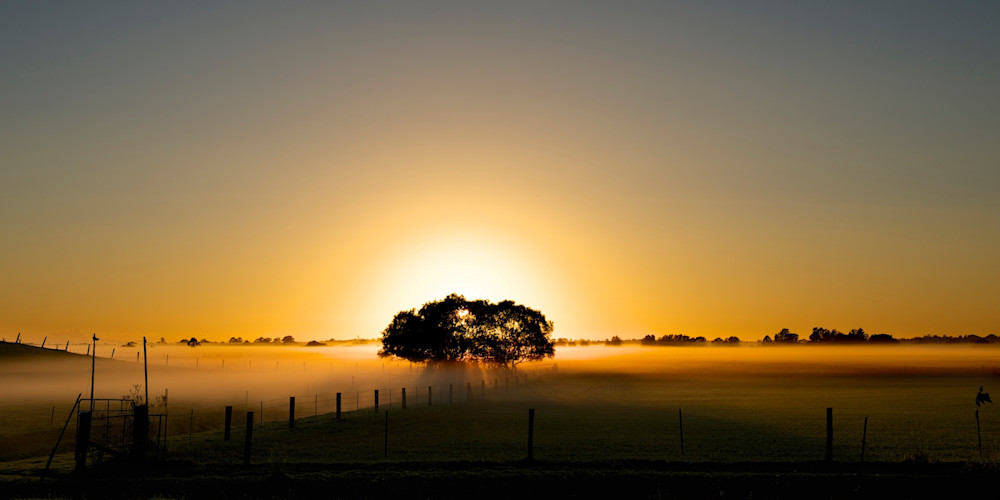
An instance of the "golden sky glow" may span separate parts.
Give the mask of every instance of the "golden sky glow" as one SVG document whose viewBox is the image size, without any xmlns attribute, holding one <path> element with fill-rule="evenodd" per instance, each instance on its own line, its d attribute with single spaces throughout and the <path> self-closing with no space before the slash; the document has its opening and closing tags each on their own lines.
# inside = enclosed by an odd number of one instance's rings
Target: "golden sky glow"
<svg viewBox="0 0 1000 500">
<path fill-rule="evenodd" d="M 1000 215 L 996 139 L 1000 126 L 1000 57 L 995 48 L 997 5 L 876 7 L 864 2 L 819 6 L 733 3 L 677 5 L 506 2 L 493 6 L 405 2 L 348 6 L 305 3 L 58 5 L 31 3 L 0 7 L 0 332 L 72 337 L 94 331 L 116 339 L 295 335 L 299 339 L 376 337 L 396 312 L 454 293 L 492 300 L 511 299 L 540 310 L 554 321 L 556 337 L 598 338 L 672 333 L 757 339 L 786 327 L 805 335 L 813 326 L 907 335 L 998 333 Z"/>
</svg>

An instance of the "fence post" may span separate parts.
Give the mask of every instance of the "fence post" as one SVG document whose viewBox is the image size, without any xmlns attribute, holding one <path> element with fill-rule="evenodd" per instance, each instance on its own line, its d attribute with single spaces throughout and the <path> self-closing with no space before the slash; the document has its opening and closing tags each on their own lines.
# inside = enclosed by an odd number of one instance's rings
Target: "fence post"
<svg viewBox="0 0 1000 500">
<path fill-rule="evenodd" d="M 978 447 L 980 455 L 982 455 L 982 446 L 981 431 L 979 413 L 978 407 L 975 413 L 977 425 Z"/>
<path fill-rule="evenodd" d="M 432 386 L 428 386 L 427 391 L 427 402 L 428 406 L 432 406 Z"/>
<path fill-rule="evenodd" d="M 535 411 L 532 407 L 530 410 L 529 408 L 528 431 L 528 461 L 533 460 L 533 437 L 534 415 Z"/>
<path fill-rule="evenodd" d="M 341 420 L 342 404 L 342 393 L 338 392 L 337 394 L 336 392 L 336 420 Z"/>
<path fill-rule="evenodd" d="M 826 444 L 826 454 L 825 459 L 828 463 L 833 461 L 833 408 L 828 407 L 826 410 L 826 425 L 827 429 Z"/>
<path fill-rule="evenodd" d="M 295 397 L 289 397 L 289 428 L 293 428 L 295 420 Z"/>
<path fill-rule="evenodd" d="M 867 427 L 868 417 L 865 417 L 864 421 L 863 434 L 861 445 L 861 455 L 860 462 L 863 463 L 864 461 L 866 442 Z"/>
<path fill-rule="evenodd" d="M 254 422 L 254 412 L 247 412 L 246 416 L 245 437 L 244 464 L 249 465 L 251 461 L 252 438 Z"/>
<path fill-rule="evenodd" d="M 406 402 L 406 392 L 405 387 L 401 389 L 401 404 L 403 410 L 407 409 Z"/>
<path fill-rule="evenodd" d="M 229 441 L 231 437 L 231 423 L 233 410 L 233 406 L 226 406 L 225 409 L 224 437 L 224 441 Z"/>
<path fill-rule="evenodd" d="M 374 410 L 377 414 L 379 411 L 379 390 L 375 388 L 374 393 Z"/>
<path fill-rule="evenodd" d="M 139 459 L 144 459 L 146 458 L 149 429 L 148 405 L 139 405 L 134 407 L 133 430 L 133 457 Z"/>
<path fill-rule="evenodd" d="M 681 454 L 683 457 L 685 452 L 684 449 L 684 441 L 683 426 L 682 409 L 679 408 L 678 411 L 679 420 L 680 442 L 680 448 Z"/>
<path fill-rule="evenodd" d="M 485 396 L 486 392 L 486 386 L 484 378 L 482 381 L 481 379 L 481 392 L 482 396 Z"/>
<path fill-rule="evenodd" d="M 89 412 L 80 412 L 78 419 L 78 423 L 76 439 L 75 456 L 75 471 L 83 471 L 86 465 L 87 451 L 89 445 L 91 426 L 91 418 L 92 414 Z"/>
</svg>

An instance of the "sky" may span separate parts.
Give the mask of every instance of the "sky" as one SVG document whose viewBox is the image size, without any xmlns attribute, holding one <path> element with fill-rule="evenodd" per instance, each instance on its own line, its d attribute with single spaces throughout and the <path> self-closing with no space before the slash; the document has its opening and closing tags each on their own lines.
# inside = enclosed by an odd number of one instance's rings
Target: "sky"
<svg viewBox="0 0 1000 500">
<path fill-rule="evenodd" d="M 295 336 L 299 340 L 376 338 L 396 313 L 454 293 L 496 301 L 507 299 L 541 310 L 555 325 L 554 337 L 597 339 L 671 334 L 756 340 L 785 328 L 806 335 L 816 326 L 896 335 L 1000 333 L 1000 196 L 1000 37 L 997 2 L 223 2 L 24 2 L 0 2 L 0 332 L 8 340 L 18 334 L 82 341 L 92 332 L 113 340 Z"/>
</svg>

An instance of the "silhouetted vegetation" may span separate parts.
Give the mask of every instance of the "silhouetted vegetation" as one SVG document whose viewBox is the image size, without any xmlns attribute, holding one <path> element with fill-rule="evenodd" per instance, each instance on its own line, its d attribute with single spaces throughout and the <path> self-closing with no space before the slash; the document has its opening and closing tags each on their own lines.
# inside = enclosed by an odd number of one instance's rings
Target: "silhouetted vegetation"
<svg viewBox="0 0 1000 500">
<path fill-rule="evenodd" d="M 653 335 L 647 335 L 639 341 L 641 345 L 652 346 L 665 346 L 688 345 L 703 345 L 708 341 L 704 336 L 692 337 L 681 334 L 665 335 L 658 338 Z M 717 338 L 718 343 L 740 343 L 739 338 L 730 336 L 728 340 Z"/>
<path fill-rule="evenodd" d="M 575 339 L 559 338 L 554 341 L 554 345 L 558 347 L 563 346 L 567 346 L 571 347 L 578 346 L 589 346 L 591 341 L 584 339 Z"/>
<path fill-rule="evenodd" d="M 452 294 L 439 301 L 428 302 L 418 310 L 400 311 L 382 334 L 382 348 L 379 352 L 380 357 L 397 357 L 410 361 L 436 364 L 469 361 L 511 368 L 524 361 L 537 360 L 554 356 L 554 344 L 549 338 L 554 326 L 539 311 L 508 301 L 493 303 L 484 300 L 468 301 L 462 295 Z"/>
<path fill-rule="evenodd" d="M 976 335 L 954 336 L 926 335 L 921 337 L 917 337 L 909 339 L 901 339 L 902 342 L 921 344 L 996 344 L 1000 343 L 1000 337 L 994 334 L 983 337 Z"/>
<path fill-rule="evenodd" d="M 790 332 L 788 328 L 783 328 L 780 332 L 776 333 L 774 338 L 774 342 L 779 343 L 797 343 L 799 339 L 798 334 Z"/>
<path fill-rule="evenodd" d="M 784 328 L 772 336 L 766 334 L 759 343 L 771 345 L 809 344 L 833 345 L 914 344 L 1000 344 L 1000 337 L 993 334 L 984 337 L 975 335 L 953 336 L 928 335 L 909 339 L 896 339 L 891 334 L 881 333 L 869 335 L 861 328 L 853 329 L 846 333 L 815 326 L 807 339 L 802 339 L 800 335 Z M 617 336 L 605 341 L 605 345 L 614 346 L 637 344 L 644 346 L 685 346 L 706 344 L 706 337 L 692 337 L 685 335 L 666 335 L 659 337 L 651 334 L 639 339 L 622 339 Z M 718 337 L 708 343 L 715 345 L 736 345 L 743 342 L 737 337 L 731 336 L 727 338 Z"/>
</svg>

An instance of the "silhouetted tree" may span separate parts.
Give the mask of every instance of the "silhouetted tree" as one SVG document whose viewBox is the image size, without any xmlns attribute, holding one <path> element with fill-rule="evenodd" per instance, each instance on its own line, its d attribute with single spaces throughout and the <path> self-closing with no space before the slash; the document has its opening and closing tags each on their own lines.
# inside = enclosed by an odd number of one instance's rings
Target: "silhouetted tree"
<svg viewBox="0 0 1000 500">
<path fill-rule="evenodd" d="M 243 337 L 231 337 L 228 341 L 228 343 L 235 344 L 239 343 L 240 345 L 244 342 L 242 338 Z"/>
<path fill-rule="evenodd" d="M 452 294 L 439 301 L 428 302 L 418 310 L 400 311 L 382 334 L 382 349 L 378 352 L 381 357 L 393 356 L 416 362 L 425 362 L 434 364 L 473 361 L 512 369 L 523 362 L 554 356 L 554 343 L 549 339 L 554 326 L 539 311 L 508 301 L 493 303 L 484 300 L 468 301 L 462 295 Z"/>
<path fill-rule="evenodd" d="M 790 332 L 788 328 L 784 328 L 774 336 L 774 342 L 781 343 L 798 343 L 798 334 Z"/>
<path fill-rule="evenodd" d="M 818 327 L 814 327 L 810 336 L 809 339 L 810 342 L 821 342 L 829 340 L 831 333 L 830 331 L 824 328 Z"/>
<path fill-rule="evenodd" d="M 862 328 L 852 329 L 849 333 L 845 334 L 835 329 L 831 330 L 826 330 L 825 328 L 815 327 L 809 338 L 809 342 L 826 343 L 853 344 L 860 344 L 868 341 L 868 336 Z"/>
<path fill-rule="evenodd" d="M 287 335 L 280 340 L 284 344 L 290 344 L 295 343 L 295 339 L 290 335 Z"/>
<path fill-rule="evenodd" d="M 873 344 L 877 344 L 898 343 L 899 341 L 888 334 L 872 334 L 868 339 L 868 343 Z"/>
<path fill-rule="evenodd" d="M 773 342 L 770 336 L 764 335 L 766 336 L 762 339 L 762 343 L 771 343 Z"/>
<path fill-rule="evenodd" d="M 863 329 L 859 328 L 857 329 L 853 329 L 844 337 L 843 341 L 850 343 L 863 343 L 868 341 L 868 336 Z"/>
<path fill-rule="evenodd" d="M 641 341 L 641 345 L 647 346 L 651 346 L 656 344 L 656 339 L 654 335 L 646 335 Z"/>
<path fill-rule="evenodd" d="M 194 337 L 193 337 L 186 341 L 187 345 L 191 347 L 195 347 L 200 345 L 200 342 Z"/>
<path fill-rule="evenodd" d="M 605 345 L 610 346 L 621 346 L 623 341 L 622 340 L 619 336 L 614 336 L 609 340 L 605 340 Z"/>
</svg>

